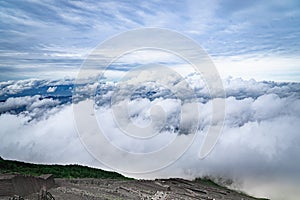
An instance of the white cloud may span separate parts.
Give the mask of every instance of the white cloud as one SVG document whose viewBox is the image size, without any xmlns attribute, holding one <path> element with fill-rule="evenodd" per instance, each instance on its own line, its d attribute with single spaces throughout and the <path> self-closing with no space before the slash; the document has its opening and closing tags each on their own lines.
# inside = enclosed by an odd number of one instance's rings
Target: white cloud
<svg viewBox="0 0 300 200">
<path fill-rule="evenodd" d="M 48 99 L 43 98 L 39 95 L 34 95 L 36 96 L 15 97 L 8 98 L 5 102 L 0 102 L 0 113 L 11 113 L 16 114 L 21 113 L 25 114 L 27 117 L 31 116 L 29 117 L 31 118 L 27 120 L 37 119 L 45 117 L 47 118 L 49 114 L 54 111 L 55 109 L 51 111 L 51 108 L 59 108 L 60 102 L 61 101 L 50 98 Z M 49 112 L 48 114 L 49 109 L 50 109 L 50 113 Z M 60 110 L 56 109 L 56 111 Z"/>
<path fill-rule="evenodd" d="M 57 87 L 49 87 L 47 90 L 48 93 L 51 93 L 56 91 Z"/>
<path fill-rule="evenodd" d="M 299 64 L 299 57 L 278 56 L 259 56 L 255 54 L 249 54 L 241 56 L 228 56 L 224 57 L 220 56 L 213 57 L 213 60 L 220 74 L 223 78 L 230 76 L 237 78 L 240 77 L 244 79 L 254 79 L 258 81 L 268 80 L 271 81 L 288 82 L 292 81 L 295 82 L 299 82 L 300 78 Z"/>
<path fill-rule="evenodd" d="M 3 157 L 31 162 L 48 163 L 73 163 L 92 164 L 92 158 L 85 150 L 80 141 L 74 128 L 74 123 L 72 119 L 72 108 L 70 104 L 59 111 L 51 115 L 49 118 L 38 121 L 32 121 L 28 123 L 29 117 L 22 115 L 1 114 L 0 119 L 0 123 L 2 128 L 0 132 L 1 138 L 1 145 L 0 150 Z"/>
<path fill-rule="evenodd" d="M 202 175 L 221 176 L 235 181 L 233 186 L 259 196 L 264 196 L 274 199 L 297 199 L 299 192 L 295 189 L 300 187 L 300 176 L 299 172 L 300 162 L 299 157 L 300 151 L 298 142 L 300 138 L 299 131 L 300 110 L 299 83 L 258 82 L 253 80 L 234 79 L 230 78 L 223 80 L 227 94 L 226 103 L 226 116 L 222 135 L 217 144 L 209 156 L 202 160 L 198 158 L 204 135 L 209 127 L 212 116 L 212 102 L 219 100 L 203 97 L 208 94 L 203 83 L 196 81 L 196 74 L 188 76 L 188 81 L 196 91 L 200 91 L 198 106 L 200 111 L 199 122 L 199 130 L 196 138 L 190 149 L 172 165 L 160 171 L 148 174 L 133 175 L 146 178 L 178 176 L 188 178 L 194 178 Z M 95 161 L 85 150 L 78 137 L 73 118 L 72 105 L 68 104 L 60 105 L 59 101 L 51 99 L 44 99 L 37 95 L 24 97 L 9 98 L 0 104 L 1 113 L 0 118 L 0 148 L 1 156 L 8 158 L 34 162 L 51 163 L 78 163 L 92 166 L 105 167 Z M 115 83 L 98 84 L 84 83 L 79 87 L 80 93 L 91 95 L 96 88 L 100 86 L 100 92 L 96 97 L 97 104 L 95 113 L 99 124 L 107 135 L 106 136 L 113 144 L 131 153 L 149 152 L 162 148 L 176 137 L 176 133 L 183 127 L 179 127 L 181 108 L 185 106 L 187 112 L 195 107 L 167 93 L 163 87 L 158 87 L 153 84 L 139 85 L 140 89 L 134 91 L 130 84 L 140 84 L 141 80 L 135 78 L 125 83 L 120 97 L 130 97 L 134 94 L 140 94 L 131 99 L 127 107 L 129 115 L 121 119 L 139 126 L 144 127 L 152 123 L 155 130 L 166 118 L 166 123 L 160 131 L 158 136 L 148 140 L 140 141 L 135 140 L 122 133 L 116 123 L 112 112 L 110 99 L 115 88 Z M 151 109 L 154 105 L 162 107 L 166 116 L 154 114 L 150 119 Z M 165 77 L 162 82 L 169 85 L 179 80 L 175 77 Z M 177 148 L 181 148 L 187 138 L 192 137 L 191 134 L 177 136 L 183 141 L 178 144 Z M 24 111 L 17 113 L 3 113 L 24 106 Z M 186 121 L 182 125 L 188 127 L 191 116 L 186 115 Z M 164 160 L 166 155 L 162 154 L 154 160 L 159 162 Z M 128 154 L 124 153 L 124 158 L 114 162 L 125 163 Z M 115 105 L 123 103 L 124 98 L 119 98 Z M 151 72 L 143 75 L 151 80 Z M 83 98 L 79 98 L 77 102 L 84 104 Z M 159 74 L 152 73 L 153 77 L 160 78 Z M 179 87 L 181 91 L 187 85 L 183 84 Z M 1 83 L 5 87 L 13 83 Z M 215 124 L 222 119 L 217 117 Z M 130 165 L 134 167 L 135 163 L 126 163 Z M 155 94 L 147 93 L 156 90 Z M 286 187 L 281 187 L 283 181 Z M 17 88 L 18 84 L 10 88 Z M 202 102 L 201 98 L 207 99 Z M 53 86 L 53 81 L 49 85 Z M 154 161 L 149 159 L 149 163 Z"/>
<path fill-rule="evenodd" d="M 12 81 L 12 80 L 4 82 L 0 82 L 0 96 L 9 96 L 13 94 L 21 94 L 23 91 L 31 89 L 33 90 L 37 90 L 42 87 L 44 86 L 48 86 L 48 88 L 49 92 L 53 90 L 55 91 L 59 85 L 71 85 L 74 83 L 74 79 L 72 79 L 69 77 L 65 77 L 65 79 L 54 80 L 48 79 L 29 79 Z M 85 81 L 86 84 L 89 81 Z"/>
<path fill-rule="evenodd" d="M 28 80 L 12 81 L 2 82 L 1 87 L 1 92 L 0 94 L 2 95 L 6 93 L 7 94 L 13 94 L 21 92 L 24 90 L 32 88 L 37 84 L 38 80 L 34 79 L 26 79 Z M 38 84 L 41 85 L 41 83 Z"/>
</svg>

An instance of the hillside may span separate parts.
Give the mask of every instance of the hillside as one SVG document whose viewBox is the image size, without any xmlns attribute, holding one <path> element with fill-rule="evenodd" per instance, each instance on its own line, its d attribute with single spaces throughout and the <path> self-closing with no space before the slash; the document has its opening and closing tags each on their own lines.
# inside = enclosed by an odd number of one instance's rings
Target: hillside
<svg viewBox="0 0 300 200">
<path fill-rule="evenodd" d="M 111 172 L 79 165 L 51 165 L 33 164 L 17 161 L 5 160 L 0 157 L 0 174 L 10 174 L 14 173 L 21 174 L 38 176 L 44 174 L 53 174 L 55 178 L 56 188 L 52 188 L 48 191 L 57 199 L 72 199 L 76 200 L 85 199 L 170 199 L 213 199 L 218 200 L 225 199 L 238 200 L 242 199 L 247 200 L 256 200 L 260 198 L 255 198 L 240 192 L 235 191 L 219 185 L 207 178 L 198 178 L 193 181 L 175 178 L 167 179 L 145 180 L 137 180 L 129 178 L 115 172 Z M 36 199 L 37 194 L 33 194 L 24 197 L 25 199 L 32 200 Z"/>
<path fill-rule="evenodd" d="M 17 161 L 5 160 L 0 157 L 0 174 L 13 173 L 32 175 L 36 176 L 44 174 L 53 174 L 55 178 L 91 178 L 112 179 L 130 179 L 118 173 L 103 170 L 84 166 L 76 165 L 50 165 L 34 164 Z"/>
</svg>

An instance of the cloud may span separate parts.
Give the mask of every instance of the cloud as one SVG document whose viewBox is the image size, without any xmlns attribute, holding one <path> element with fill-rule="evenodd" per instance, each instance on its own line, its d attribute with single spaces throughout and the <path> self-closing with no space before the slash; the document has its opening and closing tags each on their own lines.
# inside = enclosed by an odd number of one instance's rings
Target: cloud
<svg viewBox="0 0 300 200">
<path fill-rule="evenodd" d="M 43 98 L 39 95 L 34 95 L 36 96 L 15 97 L 8 98 L 5 102 L 1 102 L 0 105 L 0 114 L 6 113 L 19 114 L 25 114 L 28 120 L 32 120 L 34 119 L 39 120 L 40 118 L 49 117 L 47 116 L 54 113 L 52 112 L 57 112 L 59 107 L 61 103 L 59 100 L 50 98 Z M 50 110 L 50 114 L 48 111 L 52 108 L 58 108 L 55 110 Z"/>
<path fill-rule="evenodd" d="M 56 92 L 54 91 L 58 88 L 56 87 L 49 87 L 47 90 L 48 93 Z"/>
<path fill-rule="evenodd" d="M 13 94 L 21 92 L 24 90 L 29 89 L 33 87 L 38 83 L 38 85 L 42 85 L 40 84 L 42 83 L 37 80 L 33 79 L 26 79 L 28 80 L 12 81 L 2 82 L 1 85 L 1 95 L 8 94 Z"/>
<path fill-rule="evenodd" d="M 50 71 L 55 76 L 64 77 L 77 70 L 91 49 L 113 35 L 119 34 L 125 31 L 143 27 L 149 27 L 168 28 L 188 35 L 202 46 L 214 58 L 231 56 L 231 62 L 235 61 L 234 56 L 249 57 L 256 59 L 262 59 L 269 63 L 268 58 L 290 58 L 290 61 L 296 62 L 299 56 L 299 40 L 297 36 L 299 31 L 299 5 L 297 1 L 291 0 L 283 4 L 278 1 L 263 2 L 255 1 L 239 3 L 230 0 L 224 1 L 205 1 L 201 2 L 190 0 L 182 2 L 158 1 L 150 1 L 141 3 L 127 2 L 99 2 L 95 1 L 79 2 L 63 2 L 57 1 L 45 2 L 27 1 L 17 4 L 7 1 L 1 1 L 1 16 L 4 20 L 0 22 L 1 36 L 1 59 L 0 70 L 7 76 L 0 76 L 0 80 L 19 79 L 26 77 L 47 76 Z M 258 62 L 259 68 L 266 67 Z M 286 69 L 284 64 L 279 69 Z M 276 74 L 271 77 L 279 79 Z"/>
<path fill-rule="evenodd" d="M 51 163 L 74 163 L 89 164 L 93 165 L 93 159 L 85 150 L 80 141 L 74 128 L 73 120 L 67 120 L 65 118 L 72 119 L 72 109 L 71 105 L 63 107 L 59 112 L 53 112 L 53 109 L 48 111 L 49 118 L 38 121 L 27 122 L 31 118 L 20 113 L 19 115 L 5 114 L 0 115 L 1 132 L 1 154 L 5 157 L 13 159 L 23 160 L 28 162 Z M 64 123 L 60 122 L 64 121 Z"/>
<path fill-rule="evenodd" d="M 176 177 L 193 178 L 204 175 L 234 180 L 231 186 L 259 196 L 264 196 L 274 199 L 297 199 L 300 176 L 298 172 L 300 167 L 300 161 L 298 157 L 300 150 L 297 143 L 300 139 L 299 131 L 300 110 L 299 83 L 282 83 L 228 78 L 223 80 L 227 94 L 226 103 L 226 116 L 222 134 L 217 144 L 209 156 L 202 160 L 198 158 L 200 148 L 206 133 L 211 123 L 212 115 L 212 102 L 219 98 L 211 98 L 205 89 L 205 85 L 197 80 L 197 74 L 187 75 L 187 81 L 197 93 L 199 116 L 199 127 L 194 141 L 190 148 L 173 164 L 161 170 L 148 174 L 128 174 L 132 176 L 148 178 L 159 177 Z M 182 108 L 189 113 L 195 107 L 190 105 L 189 101 L 175 97 L 169 89 L 153 84 L 142 84 L 133 91 L 132 84 L 139 84 L 139 78 L 132 78 L 123 84 L 122 96 L 130 97 L 128 104 L 123 97 L 112 103 L 111 99 L 116 91 L 117 84 L 112 82 L 98 83 L 82 82 L 79 86 L 79 98 L 73 103 L 85 105 L 90 97 L 96 96 L 95 115 L 99 125 L 111 143 L 128 152 L 135 153 L 142 153 L 151 152 L 165 147 L 176 137 L 180 138 L 177 149 L 181 148 L 186 140 L 194 136 L 187 132 L 180 134 L 189 127 L 193 116 L 186 115 L 185 121 L 180 124 L 180 115 L 184 115 Z M 6 97 L 0 104 L 0 135 L 1 139 L 0 146 L 1 157 L 41 163 L 78 163 L 102 168 L 106 168 L 103 164 L 99 164 L 85 149 L 78 136 L 73 118 L 73 110 L 69 100 L 62 102 L 54 97 L 46 98 L 42 95 L 22 96 L 23 91 L 18 82 L 9 81 L 0 84 L 4 88 L 15 88 L 13 94 L 19 97 Z M 136 140 L 123 133 L 116 121 L 116 116 L 120 123 L 125 122 L 141 127 L 152 126 L 152 130 L 157 131 L 157 136 L 147 140 Z M 58 82 L 36 81 L 23 82 L 29 87 L 39 87 L 38 82 L 45 87 L 45 91 L 51 87 L 58 87 L 53 94 L 59 95 L 59 88 L 67 90 L 69 86 L 63 87 L 59 84 L 67 82 L 63 80 Z M 119 105 L 125 105 L 129 115 L 120 115 L 114 112 L 113 107 Z M 175 86 L 180 83 L 176 77 L 165 77 L 163 83 Z M 150 111 L 156 106 L 160 106 L 164 110 L 164 115 L 160 115 L 160 111 Z M 166 158 L 162 153 L 155 160 L 162 163 Z M 113 162 L 121 162 L 126 166 L 124 159 L 128 158 L 126 152 L 123 158 Z M 128 166 L 134 167 L 136 163 L 128 163 Z M 178 87 L 182 90 L 186 85 L 182 84 Z M 144 76 L 151 78 L 151 72 Z M 222 118 L 216 118 L 216 124 Z M 107 152 L 110 156 L 114 152 Z M 157 73 L 152 75 L 157 78 Z M 281 187 L 283 182 L 286 187 Z"/>
<path fill-rule="evenodd" d="M 66 77 L 63 79 L 35 79 L 15 80 L 11 80 L 3 82 L 0 82 L 0 97 L 19 96 L 24 96 L 24 92 L 29 92 L 31 95 L 30 91 L 34 91 L 33 94 L 35 94 L 41 92 L 41 91 L 45 92 L 50 88 L 54 89 L 55 88 L 57 89 L 57 86 L 65 86 L 67 85 L 71 87 L 74 83 L 74 79 L 69 78 L 71 77 Z M 44 91 L 44 87 L 48 88 Z M 85 81 L 86 84 L 89 81 Z"/>
</svg>

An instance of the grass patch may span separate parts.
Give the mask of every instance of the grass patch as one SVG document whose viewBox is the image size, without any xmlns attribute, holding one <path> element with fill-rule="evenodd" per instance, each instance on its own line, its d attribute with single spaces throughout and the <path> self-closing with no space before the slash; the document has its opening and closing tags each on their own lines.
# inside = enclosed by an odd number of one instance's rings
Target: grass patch
<svg viewBox="0 0 300 200">
<path fill-rule="evenodd" d="M 220 185 L 215 182 L 210 178 L 206 176 L 201 178 L 197 178 L 196 177 L 195 182 L 199 182 L 208 186 L 211 186 L 224 189 L 228 189 L 227 187 Z"/>
<path fill-rule="evenodd" d="M 5 160 L 0 157 L 0 174 L 13 173 L 38 176 L 44 174 L 53 174 L 57 178 L 92 178 L 113 179 L 117 179 L 130 180 L 131 178 L 126 177 L 118 173 L 103 170 L 89 167 L 85 166 L 75 165 L 52 165 L 36 164 L 26 163 L 18 161 Z"/>
</svg>

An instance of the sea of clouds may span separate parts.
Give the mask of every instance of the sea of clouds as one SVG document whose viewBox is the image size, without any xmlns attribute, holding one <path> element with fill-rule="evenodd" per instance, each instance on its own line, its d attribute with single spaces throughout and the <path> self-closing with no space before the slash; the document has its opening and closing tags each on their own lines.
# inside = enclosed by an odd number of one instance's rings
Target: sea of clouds
<svg viewBox="0 0 300 200">
<path fill-rule="evenodd" d="M 47 80 L 28 80 L 0 82 L 0 151 L 3 158 L 20 160 L 37 163 L 59 163 L 64 164 L 75 163 L 107 169 L 111 168 L 100 163 L 91 155 L 87 151 L 79 138 L 73 116 L 73 104 L 85 104 L 89 99 L 93 98 L 95 102 L 95 113 L 98 122 L 111 142 L 125 151 L 131 153 L 140 153 L 154 151 L 169 143 L 170 138 L 179 137 L 185 138 L 194 136 L 180 126 L 180 107 L 188 106 L 190 95 L 183 99 L 179 99 L 167 88 L 150 83 L 140 85 L 133 91 L 129 81 L 123 85 L 121 96 L 112 103 L 111 99 L 117 87 L 117 83 L 103 81 L 95 82 L 91 80 L 75 85 L 75 81 L 71 79 L 51 81 Z M 211 124 L 212 112 L 212 101 L 218 101 L 218 97 L 211 97 L 205 84 L 197 74 L 190 74 L 185 78 L 195 93 L 199 110 L 199 124 L 195 139 L 191 146 L 177 161 L 161 170 L 144 174 L 124 174 L 139 178 L 180 177 L 192 179 L 201 176 L 222 177 L 222 180 L 233 180 L 232 187 L 246 191 L 251 194 L 277 199 L 296 199 L 300 194 L 298 189 L 300 185 L 300 143 L 300 83 L 284 83 L 238 79 L 229 77 L 223 80 L 226 95 L 225 102 L 225 118 L 221 136 L 212 152 L 205 159 L 199 159 L 199 152 L 205 134 Z M 112 105 L 123 102 L 122 95 L 131 97 L 128 104 L 128 116 L 123 117 L 140 126 L 146 126 L 152 123 L 149 110 L 156 105 L 160 105 L 165 113 L 165 122 L 159 130 L 159 138 L 143 142 L 129 141 L 119 129 L 113 118 Z M 186 86 L 176 79 L 169 78 L 165 80 L 183 91 Z M 156 162 L 163 160 L 165 155 L 161 155 Z M 77 92 L 75 96 L 73 91 L 76 86 Z M 159 118 L 158 123 L 164 120 Z"/>
</svg>

